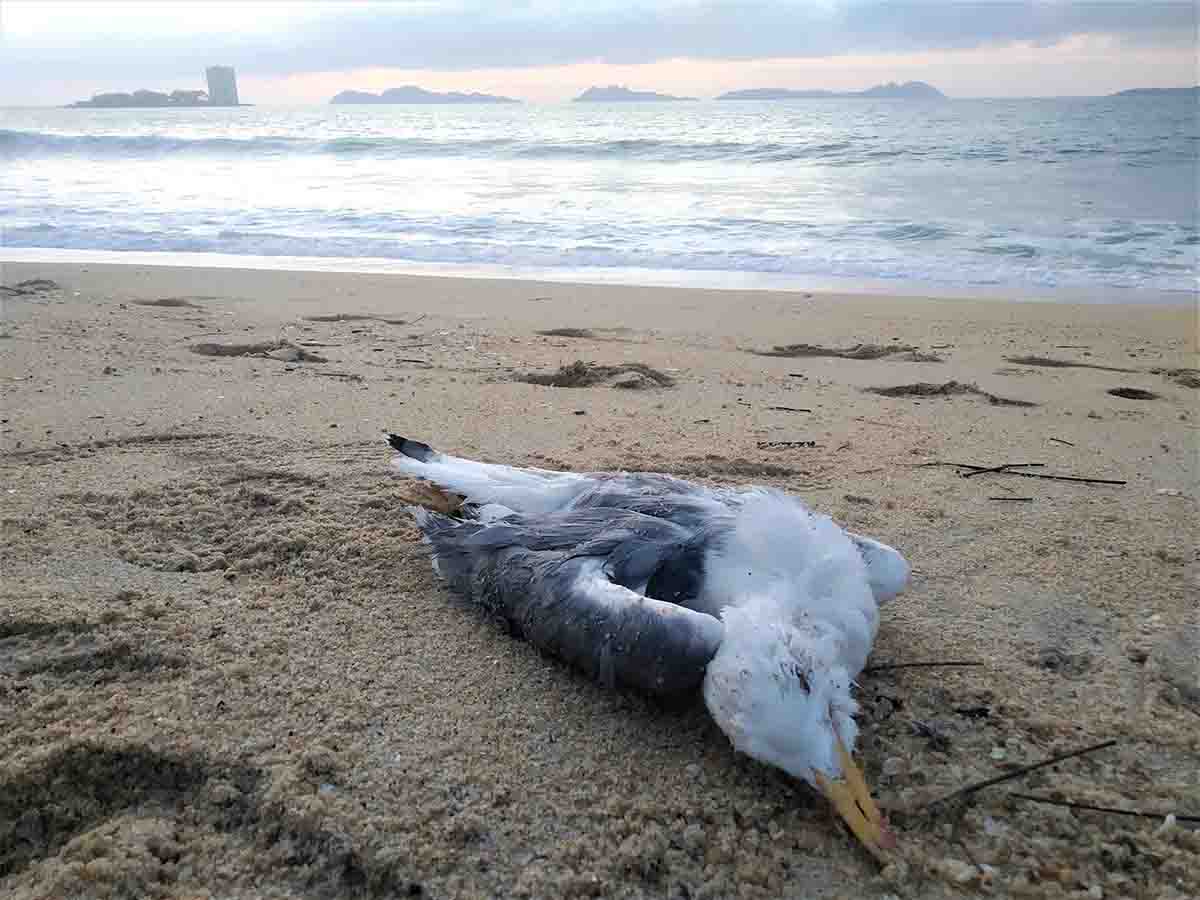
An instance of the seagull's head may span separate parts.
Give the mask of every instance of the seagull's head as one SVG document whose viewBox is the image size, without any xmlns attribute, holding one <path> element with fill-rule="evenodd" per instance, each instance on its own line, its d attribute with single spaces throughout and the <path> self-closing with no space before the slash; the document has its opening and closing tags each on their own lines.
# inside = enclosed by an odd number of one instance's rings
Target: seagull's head
<svg viewBox="0 0 1200 900">
<path fill-rule="evenodd" d="M 738 750 L 807 782 L 827 798 L 860 841 L 876 858 L 895 846 L 895 836 L 874 801 L 861 771 L 851 756 L 859 729 L 853 717 L 858 707 L 851 695 L 852 679 L 829 648 L 829 635 L 818 628 L 809 629 L 781 624 L 773 617 L 764 617 L 752 606 L 724 610 L 725 636 L 717 653 L 708 665 L 704 683 L 705 705 Z"/>
</svg>

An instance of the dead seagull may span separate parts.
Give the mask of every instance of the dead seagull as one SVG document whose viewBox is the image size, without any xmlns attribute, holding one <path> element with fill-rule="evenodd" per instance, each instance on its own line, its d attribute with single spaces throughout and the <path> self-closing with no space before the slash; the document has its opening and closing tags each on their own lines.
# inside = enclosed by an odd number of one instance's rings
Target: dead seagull
<svg viewBox="0 0 1200 900">
<path fill-rule="evenodd" d="M 907 583 L 910 566 L 894 548 L 846 531 L 786 493 L 765 487 L 712 488 L 662 474 L 561 472 L 481 463 L 437 452 L 426 444 L 390 434 L 396 470 L 424 481 L 412 513 L 432 549 L 435 569 L 452 588 L 506 620 L 518 635 L 609 685 L 623 685 L 666 696 L 700 688 L 709 712 L 738 750 L 804 780 L 826 796 L 862 843 L 878 858 L 896 841 L 851 754 L 857 738 L 852 682 L 864 666 L 878 625 L 878 605 L 899 593 Z"/>
</svg>

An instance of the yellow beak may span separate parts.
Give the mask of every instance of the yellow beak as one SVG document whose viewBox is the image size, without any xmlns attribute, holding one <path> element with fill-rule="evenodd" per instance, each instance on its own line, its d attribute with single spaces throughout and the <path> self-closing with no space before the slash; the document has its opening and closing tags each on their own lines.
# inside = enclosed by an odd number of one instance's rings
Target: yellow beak
<svg viewBox="0 0 1200 900">
<path fill-rule="evenodd" d="M 886 857 L 886 850 L 894 849 L 897 844 L 895 835 L 874 801 L 861 770 L 855 762 L 839 737 L 836 742 L 844 778 L 831 780 L 818 772 L 814 775 L 817 786 L 869 852 L 882 862 Z"/>
</svg>

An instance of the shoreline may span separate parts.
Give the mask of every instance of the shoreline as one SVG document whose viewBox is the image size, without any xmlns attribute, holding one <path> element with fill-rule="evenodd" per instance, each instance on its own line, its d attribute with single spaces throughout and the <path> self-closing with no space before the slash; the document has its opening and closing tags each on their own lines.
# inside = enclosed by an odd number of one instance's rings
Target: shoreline
<svg viewBox="0 0 1200 900">
<path fill-rule="evenodd" d="M 694 898 L 764 900 L 961 896 L 964 889 L 1051 900 L 1069 892 L 1109 896 L 1200 895 L 1200 841 L 1194 828 L 1158 819 L 1076 813 L 1012 798 L 1010 790 L 1162 815 L 1200 813 L 1200 627 L 1194 602 L 1198 516 L 1196 309 L 1175 306 L 1089 305 L 591 285 L 417 276 L 87 264 L 3 263 L 0 282 L 47 281 L 0 294 L 0 485 L 4 574 L 0 604 L 0 814 L 0 894 L 16 899 L 166 896 L 354 899 L 362 896 Z M 914 566 L 909 590 L 883 608 L 871 664 L 973 659 L 975 667 L 885 670 L 860 677 L 858 758 L 901 840 L 893 863 L 882 869 L 844 834 L 827 805 L 806 787 L 736 753 L 699 702 L 675 708 L 596 685 L 465 607 L 437 581 L 389 464 L 388 429 L 465 457 L 547 469 L 656 471 L 727 485 L 762 484 L 796 494 L 817 513 L 899 548 Z M 1020 766 L 1115 737 L 1117 747 L 978 792 L 944 831 L 928 813 L 931 801 Z M 624 370 L 624 384 L 550 388 L 535 378 L 582 362 Z M 950 463 L 990 466 L 1039 462 L 1039 474 L 1105 479 L 1104 484 L 960 473 Z M 1113 865 L 1111 847 L 1138 847 L 1129 865 Z"/>
<path fill-rule="evenodd" d="M 918 281 L 726 272 L 715 270 L 600 269 L 528 270 L 499 267 L 422 263 L 382 258 L 263 256 L 193 252 L 119 251 L 0 247 L 0 265 L 90 265 L 281 272 L 312 272 L 524 282 L 546 284 L 782 293 L 814 293 L 879 297 L 1059 304 L 1194 307 L 1200 300 L 1200 286 L 1194 291 L 1162 291 L 1112 287 L 1055 287 L 987 285 L 954 285 Z"/>
</svg>

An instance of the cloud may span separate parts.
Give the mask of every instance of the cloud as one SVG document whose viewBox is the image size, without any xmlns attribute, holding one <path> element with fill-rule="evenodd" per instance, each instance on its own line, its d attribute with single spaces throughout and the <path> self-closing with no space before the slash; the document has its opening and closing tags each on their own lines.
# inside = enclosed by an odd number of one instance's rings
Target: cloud
<svg viewBox="0 0 1200 900">
<path fill-rule="evenodd" d="M 55 79 L 102 76 L 106 85 L 155 84 L 180 76 L 195 79 L 207 64 L 234 64 L 242 75 L 268 77 L 380 67 L 445 71 L 569 65 L 584 62 L 630 65 L 673 59 L 746 60 L 959 50 L 1021 42 L 1047 47 L 1081 34 L 1112 34 L 1124 45 L 1182 46 L 1196 41 L 1196 12 L 1192 2 L 984 2 L 965 0 L 807 0 L 800 2 L 705 0 L 634 4 L 619 2 L 478 2 L 474 0 L 410 0 L 406 2 L 260 3 L 261 15 L 248 11 L 245 4 L 215 2 L 182 4 L 189 12 L 174 29 L 166 19 L 111 10 L 151 4 L 111 4 L 103 31 L 60 16 L 45 19 L 45 28 L 15 28 L 5 36 L 0 78 Z M 203 20 L 215 26 L 198 29 L 185 24 Z M 87 5 L 102 12 L 109 8 L 99 2 Z"/>
</svg>

